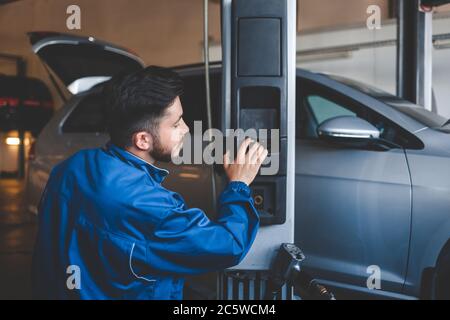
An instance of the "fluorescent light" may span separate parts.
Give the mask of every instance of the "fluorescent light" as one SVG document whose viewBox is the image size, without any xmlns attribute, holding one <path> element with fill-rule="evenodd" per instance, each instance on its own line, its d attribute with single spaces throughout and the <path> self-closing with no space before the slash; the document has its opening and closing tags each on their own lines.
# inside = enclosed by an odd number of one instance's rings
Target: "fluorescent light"
<svg viewBox="0 0 450 320">
<path fill-rule="evenodd" d="M 6 144 L 12 146 L 16 146 L 20 144 L 20 139 L 17 137 L 7 137 L 6 140 Z"/>
</svg>

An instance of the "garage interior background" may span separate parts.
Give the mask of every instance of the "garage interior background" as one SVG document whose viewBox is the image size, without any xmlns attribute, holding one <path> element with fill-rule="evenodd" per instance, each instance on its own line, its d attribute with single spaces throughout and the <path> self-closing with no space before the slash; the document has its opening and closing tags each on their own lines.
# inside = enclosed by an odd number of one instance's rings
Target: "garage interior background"
<svg viewBox="0 0 450 320">
<path fill-rule="evenodd" d="M 22 56 L 27 62 L 27 76 L 42 79 L 52 92 L 56 108 L 60 107 L 62 103 L 41 62 L 32 51 L 26 33 L 30 31 L 52 31 L 95 37 L 128 48 L 136 53 L 148 64 L 170 66 L 202 62 L 203 16 L 203 0 L 136 0 L 130 1 L 118 0 L 0 0 L 0 53 Z M 317 49 L 396 39 L 396 21 L 394 15 L 393 0 L 298 0 L 298 23 L 297 62 L 299 66 L 311 70 L 331 72 L 377 86 L 395 94 L 395 72 L 396 50 L 395 45 L 321 54 Z M 21 180 L 3 179 L 0 183 L 0 280 L 1 285 L 0 298 L 20 298 L 29 297 L 29 268 L 36 229 L 36 224 L 28 222 L 29 217 L 22 215 L 21 203 L 9 201 L 21 198 L 23 187 Z M 450 100 L 450 42 L 446 42 L 442 50 L 435 47 L 433 51 L 433 84 L 437 102 L 437 112 L 450 119 L 450 105 L 444 103 Z M 209 10 L 210 54 L 212 60 L 220 60 L 220 0 L 210 0 Z M 434 34 L 450 33 L 450 4 L 436 9 L 433 19 Z M 77 4 L 81 9 L 81 30 L 68 30 L 66 26 L 67 6 Z M 381 8 L 382 29 L 369 30 L 366 26 L 368 5 L 377 5 Z M 0 74 L 16 75 L 16 65 L 0 58 Z M 7 161 L 2 159 L 0 150 L 0 170 L 5 168 Z M 7 163 L 16 169 L 17 163 L 15 158 Z"/>
<path fill-rule="evenodd" d="M 76 1 L 64 0 L 4 0 L 0 12 L 0 52 L 23 56 L 27 62 L 27 75 L 44 80 L 52 91 L 57 109 L 61 102 L 49 80 L 42 64 L 32 52 L 26 33 L 30 31 L 53 31 L 93 36 L 128 48 L 140 55 L 147 64 L 170 66 L 202 62 L 202 0 L 133 0 L 133 5 L 124 0 L 80 0 Z M 351 41 L 359 43 L 389 38 L 395 39 L 395 27 L 393 1 L 380 0 L 298 0 L 298 50 L 319 48 L 347 44 Z M 391 92 L 395 91 L 395 47 L 360 50 L 361 56 L 356 53 L 353 60 L 346 59 L 354 66 L 356 62 L 359 68 L 346 68 L 346 62 L 338 57 L 298 57 L 300 66 L 319 71 L 323 69 L 369 83 Z M 211 54 L 211 60 L 220 59 L 220 0 L 211 0 L 209 19 Z M 450 4 L 436 9 L 435 16 L 435 33 L 440 33 L 442 29 L 450 30 Z M 378 30 L 368 30 L 366 26 L 367 15 L 366 10 L 369 5 L 377 5 L 381 8 L 382 28 Z M 81 30 L 68 30 L 66 26 L 67 7 L 72 4 L 77 4 L 81 9 Z M 0 74 L 15 74 L 15 64 L 0 59 Z M 435 80 L 440 79 L 440 75 L 449 74 L 450 64 L 433 69 Z M 450 119 L 450 106 L 439 106 L 438 112 Z M 443 81 L 433 81 L 443 87 L 450 87 L 450 79 L 442 75 Z M 353 38 L 338 30 L 353 29 Z M 449 50 L 441 50 L 437 55 L 448 54 Z M 435 89 L 437 95 L 446 91 Z"/>
</svg>

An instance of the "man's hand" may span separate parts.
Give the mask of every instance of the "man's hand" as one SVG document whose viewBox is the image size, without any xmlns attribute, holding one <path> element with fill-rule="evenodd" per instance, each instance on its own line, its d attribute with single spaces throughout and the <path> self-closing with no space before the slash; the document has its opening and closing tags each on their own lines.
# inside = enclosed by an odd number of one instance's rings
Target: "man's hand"
<svg viewBox="0 0 450 320">
<path fill-rule="evenodd" d="M 266 149 L 260 144 L 249 138 L 246 138 L 239 148 L 237 153 L 236 162 L 231 162 L 229 158 L 229 151 L 226 152 L 224 156 L 224 168 L 227 175 L 230 181 L 241 181 L 249 185 L 250 185 L 256 176 L 261 165 L 268 153 L 267 149 Z M 246 153 L 247 149 L 252 142 L 254 143 L 250 147 L 248 152 Z"/>
</svg>

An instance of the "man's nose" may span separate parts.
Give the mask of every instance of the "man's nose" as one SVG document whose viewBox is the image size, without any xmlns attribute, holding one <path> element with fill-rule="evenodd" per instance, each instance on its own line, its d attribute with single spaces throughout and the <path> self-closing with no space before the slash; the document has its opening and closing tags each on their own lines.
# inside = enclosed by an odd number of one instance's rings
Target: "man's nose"
<svg viewBox="0 0 450 320">
<path fill-rule="evenodd" d="M 188 126 L 187 127 L 186 123 L 184 123 L 184 135 L 188 134 L 190 130 Z"/>
</svg>

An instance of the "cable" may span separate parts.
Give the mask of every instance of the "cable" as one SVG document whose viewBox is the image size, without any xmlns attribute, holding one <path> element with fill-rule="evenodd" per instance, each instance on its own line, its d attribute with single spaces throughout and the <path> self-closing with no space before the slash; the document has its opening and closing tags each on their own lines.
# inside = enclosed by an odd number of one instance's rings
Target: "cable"
<svg viewBox="0 0 450 320">
<path fill-rule="evenodd" d="M 204 0 L 203 12 L 204 14 L 204 34 L 203 32 L 204 39 L 203 43 L 204 51 L 205 78 L 206 99 L 207 117 L 207 121 L 208 129 L 212 129 L 212 114 L 211 110 L 210 89 L 209 64 L 209 55 L 208 18 L 208 0 Z M 212 207 L 215 212 L 216 206 L 216 190 L 215 173 L 214 166 L 211 166 L 211 178 L 212 202 Z M 209 130 L 209 139 L 211 142 L 212 138 L 211 131 Z"/>
</svg>

